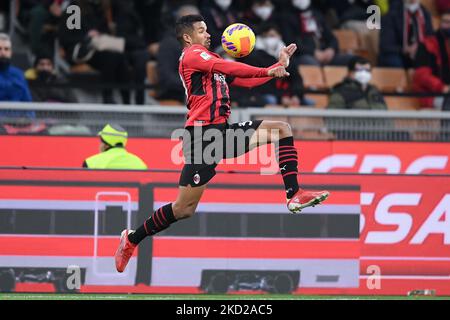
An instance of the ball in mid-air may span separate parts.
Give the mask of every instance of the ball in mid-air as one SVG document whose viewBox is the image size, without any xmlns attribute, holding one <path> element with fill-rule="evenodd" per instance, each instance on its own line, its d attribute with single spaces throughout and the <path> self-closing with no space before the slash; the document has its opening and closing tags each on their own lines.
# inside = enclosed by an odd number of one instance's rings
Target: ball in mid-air
<svg viewBox="0 0 450 320">
<path fill-rule="evenodd" d="M 254 48 L 256 40 L 255 35 L 251 28 L 244 24 L 240 23 L 236 23 L 229 26 L 223 31 L 221 42 L 222 42 L 222 46 L 226 53 L 235 58 L 239 58 L 244 57 L 250 54 Z"/>
</svg>

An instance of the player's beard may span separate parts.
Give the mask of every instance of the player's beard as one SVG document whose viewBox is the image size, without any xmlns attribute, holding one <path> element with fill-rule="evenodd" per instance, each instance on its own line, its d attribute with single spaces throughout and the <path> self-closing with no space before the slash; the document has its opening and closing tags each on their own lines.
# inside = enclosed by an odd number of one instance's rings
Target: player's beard
<svg viewBox="0 0 450 320">
<path fill-rule="evenodd" d="M 211 43 L 211 41 L 210 40 L 206 40 L 204 44 L 204 46 L 206 49 L 210 49 Z"/>
</svg>

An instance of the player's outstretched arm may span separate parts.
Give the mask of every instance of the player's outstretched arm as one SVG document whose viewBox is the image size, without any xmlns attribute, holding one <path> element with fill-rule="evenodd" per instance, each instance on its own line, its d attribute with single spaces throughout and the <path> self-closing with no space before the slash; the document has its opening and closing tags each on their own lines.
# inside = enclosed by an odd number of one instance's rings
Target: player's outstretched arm
<svg viewBox="0 0 450 320">
<path fill-rule="evenodd" d="M 184 68 L 189 68 L 204 72 L 215 72 L 234 77 L 243 78 L 257 78 L 274 77 L 287 76 L 287 72 L 284 73 L 280 71 L 280 68 L 285 69 L 282 66 L 276 65 L 266 68 L 260 68 L 251 66 L 243 63 L 232 61 L 228 61 L 214 56 L 210 54 L 205 50 L 196 49 L 190 54 L 184 58 Z M 278 71 L 271 71 L 275 69 Z"/>
<path fill-rule="evenodd" d="M 280 78 L 289 77 L 290 74 L 286 70 L 279 62 L 269 67 L 268 76 L 264 78 L 235 78 L 230 84 L 237 87 L 242 87 L 250 89 L 255 87 L 260 86 L 274 78 Z"/>
<path fill-rule="evenodd" d="M 210 71 L 221 73 L 225 75 L 238 77 L 239 78 L 257 78 L 274 77 L 270 73 L 270 68 L 263 68 L 255 67 L 239 62 L 232 61 L 228 61 L 223 59 L 218 59 L 214 61 Z"/>
<path fill-rule="evenodd" d="M 285 67 L 284 67 L 278 63 L 268 68 L 269 69 L 268 73 L 268 77 L 260 78 L 235 78 L 231 83 L 231 85 L 236 86 L 248 88 L 250 89 L 264 84 L 269 81 L 275 77 L 279 78 L 286 77 L 290 75 L 285 69 Z"/>
<path fill-rule="evenodd" d="M 279 66 L 269 69 L 268 74 L 269 77 L 273 77 L 280 78 L 287 77 L 290 75 L 286 70 L 284 66 Z"/>
<path fill-rule="evenodd" d="M 278 63 L 277 63 L 269 67 L 268 77 L 262 78 L 234 78 L 230 84 L 237 87 L 241 87 L 250 89 L 255 87 L 260 86 L 274 78 L 283 78 L 289 76 L 289 72 L 287 72 L 285 68 Z"/>
</svg>

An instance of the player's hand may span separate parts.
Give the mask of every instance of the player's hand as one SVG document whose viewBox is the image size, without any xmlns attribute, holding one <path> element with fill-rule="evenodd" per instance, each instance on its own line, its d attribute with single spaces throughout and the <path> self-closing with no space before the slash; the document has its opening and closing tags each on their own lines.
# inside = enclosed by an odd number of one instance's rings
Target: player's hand
<svg viewBox="0 0 450 320">
<path fill-rule="evenodd" d="M 268 70 L 268 76 L 271 77 L 281 78 L 286 77 L 290 75 L 283 66 L 279 66 Z"/>
<path fill-rule="evenodd" d="M 279 58 L 279 63 L 282 65 L 286 68 L 289 66 L 289 60 L 295 52 L 297 49 L 297 45 L 295 44 L 290 44 L 289 46 L 285 47 L 280 51 Z"/>
</svg>

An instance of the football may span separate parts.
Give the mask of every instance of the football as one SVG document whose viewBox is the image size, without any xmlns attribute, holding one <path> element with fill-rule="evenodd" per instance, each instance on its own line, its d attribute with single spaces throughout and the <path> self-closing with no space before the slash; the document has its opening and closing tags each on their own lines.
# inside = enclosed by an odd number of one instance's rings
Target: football
<svg viewBox="0 0 450 320">
<path fill-rule="evenodd" d="M 246 25 L 241 23 L 236 23 L 229 26 L 223 31 L 221 42 L 222 42 L 222 46 L 226 53 L 235 58 L 239 58 L 244 57 L 250 54 L 254 48 L 256 39 L 255 40 L 255 35 L 252 29 Z"/>
</svg>

